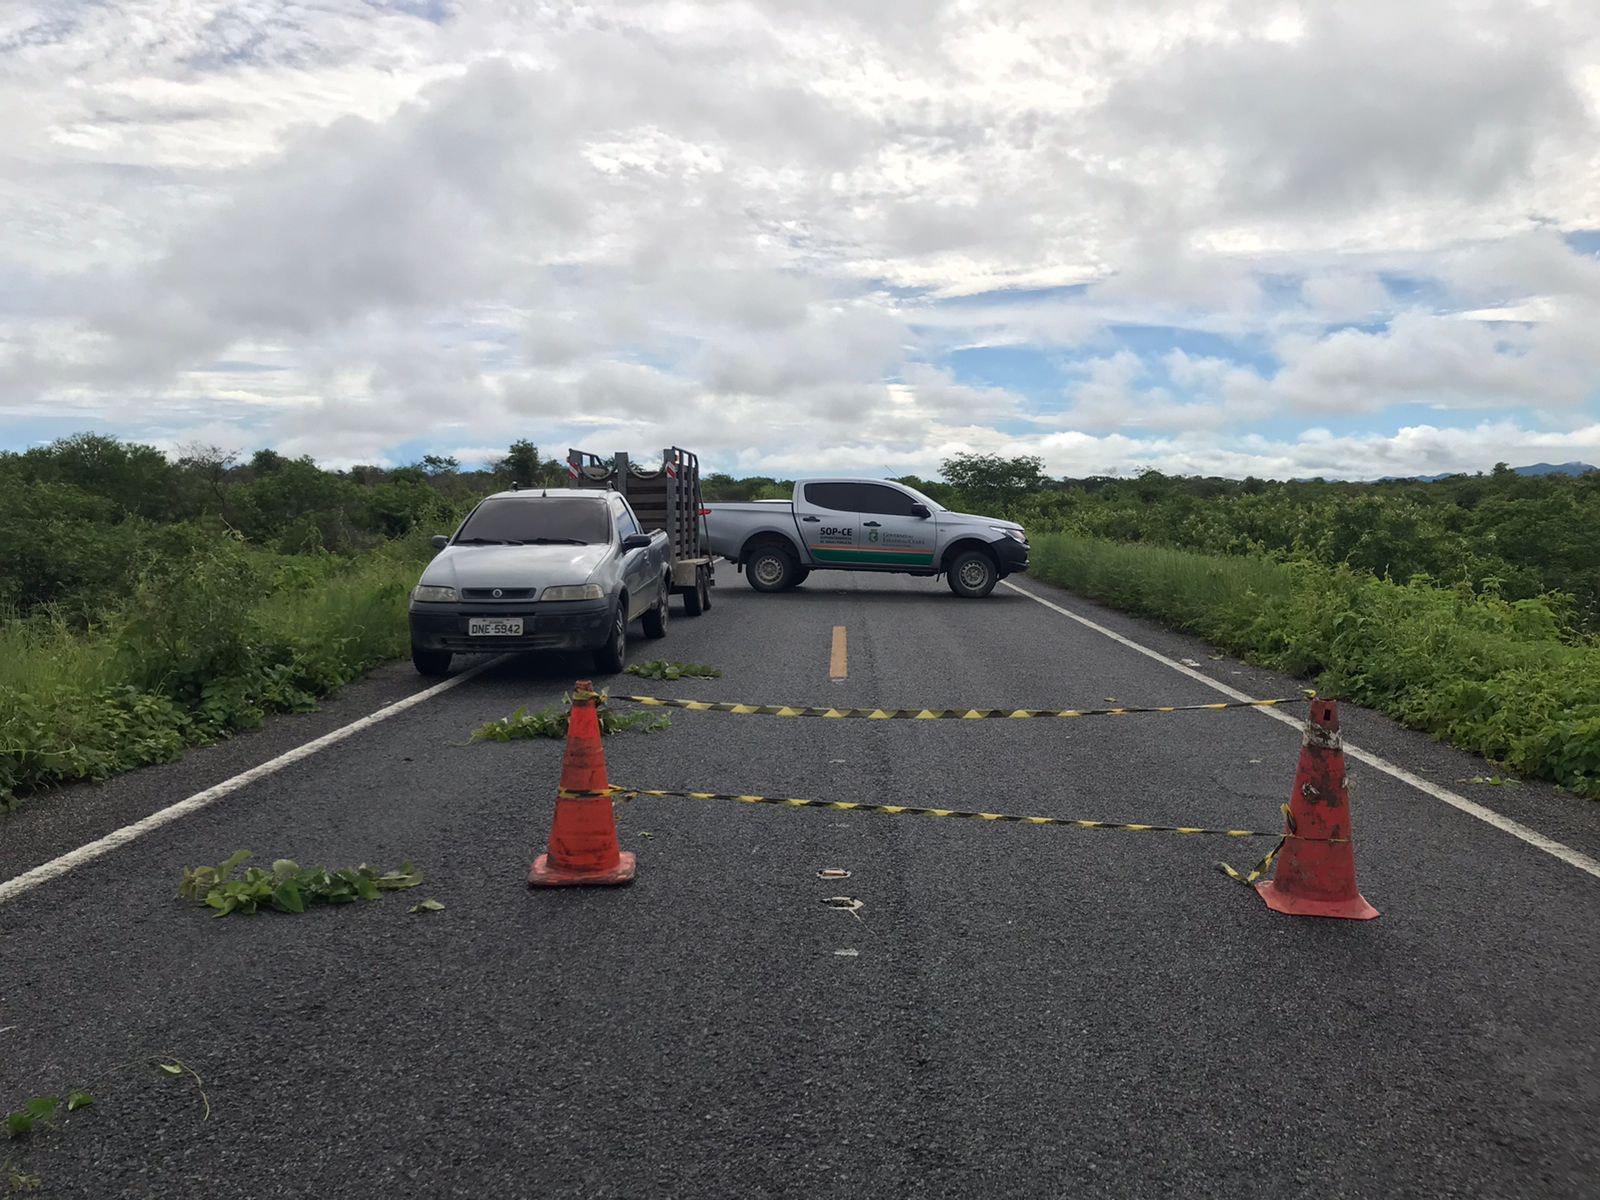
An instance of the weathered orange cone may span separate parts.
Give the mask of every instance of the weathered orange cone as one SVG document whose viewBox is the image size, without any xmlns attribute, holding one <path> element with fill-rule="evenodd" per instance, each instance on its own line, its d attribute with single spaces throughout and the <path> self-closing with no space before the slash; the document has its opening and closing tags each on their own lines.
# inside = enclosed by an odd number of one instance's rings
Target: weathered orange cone
<svg viewBox="0 0 1600 1200">
<path fill-rule="evenodd" d="M 631 883 L 636 871 L 635 854 L 620 852 L 594 694 L 590 681 L 578 681 L 575 687 L 555 814 L 546 854 L 539 855 L 530 869 L 529 886 L 615 885 Z"/>
<path fill-rule="evenodd" d="M 1286 839 L 1272 880 L 1255 885 L 1270 909 L 1288 914 L 1366 920 L 1380 915 L 1357 890 L 1345 762 L 1336 701 L 1314 699 L 1303 737 L 1302 749 L 1289 806 L 1289 830 L 1297 835 Z"/>
</svg>

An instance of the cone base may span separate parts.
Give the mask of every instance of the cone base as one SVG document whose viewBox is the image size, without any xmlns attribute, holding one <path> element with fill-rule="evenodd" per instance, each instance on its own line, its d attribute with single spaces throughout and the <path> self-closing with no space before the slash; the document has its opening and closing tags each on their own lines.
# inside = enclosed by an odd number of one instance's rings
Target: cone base
<svg viewBox="0 0 1600 1200">
<path fill-rule="evenodd" d="M 1277 888 L 1275 880 L 1257 884 L 1256 889 L 1269 908 L 1275 911 L 1291 915 L 1366 920 L 1377 918 L 1381 914 L 1357 892 L 1352 898 L 1339 900 L 1320 900 L 1295 896 Z"/>
<path fill-rule="evenodd" d="M 636 875 L 636 855 L 630 852 L 621 852 L 618 864 L 611 868 L 599 870 L 574 870 L 551 865 L 548 854 L 540 854 L 530 868 L 528 883 L 530 887 L 589 886 L 615 886 L 630 884 Z"/>
</svg>

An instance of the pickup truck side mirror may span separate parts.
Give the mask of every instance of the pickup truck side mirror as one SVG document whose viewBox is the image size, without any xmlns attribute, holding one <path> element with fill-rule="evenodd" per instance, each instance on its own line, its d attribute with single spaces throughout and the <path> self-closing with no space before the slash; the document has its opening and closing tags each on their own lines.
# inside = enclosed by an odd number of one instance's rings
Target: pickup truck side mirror
<svg viewBox="0 0 1600 1200">
<path fill-rule="evenodd" d="M 636 534 L 627 535 L 622 539 L 621 546 L 624 551 L 648 548 L 652 541 L 650 535 Z"/>
<path fill-rule="evenodd" d="M 433 535 L 430 542 L 435 550 L 443 550 L 449 543 L 450 538 L 446 535 Z"/>
<path fill-rule="evenodd" d="M 923 519 L 928 519 L 932 515 L 930 509 L 925 505 L 919 502 L 914 502 L 911 506 L 911 514 L 916 517 Z"/>
</svg>

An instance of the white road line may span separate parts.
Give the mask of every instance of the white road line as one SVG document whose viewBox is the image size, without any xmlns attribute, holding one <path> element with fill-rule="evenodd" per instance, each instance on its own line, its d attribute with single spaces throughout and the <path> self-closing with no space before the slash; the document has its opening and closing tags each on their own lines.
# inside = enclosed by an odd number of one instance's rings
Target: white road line
<svg viewBox="0 0 1600 1200">
<path fill-rule="evenodd" d="M 1594 877 L 1600 878 L 1600 862 L 1502 814 L 1422 778 L 1403 768 L 1346 741 L 1343 746 L 1347 755 L 1469 815 L 1513 836 Z M 1008 581 L 1002 581 L 1004 586 L 1074 621 L 1235 700 L 1248 700 L 1254 698 L 1137 642 L 1113 630 Z M 1256 708 L 1261 715 L 1298 728 L 1302 722 L 1282 711 L 1269 708 Z"/>
<path fill-rule="evenodd" d="M 45 883 L 109 853 L 150 832 L 204 808 L 254 782 L 282 770 L 383 721 L 458 686 L 501 661 L 504 656 L 497 656 L 427 689 L 404 698 L 263 763 L 112 832 L 0 884 L 0 906 Z"/>
</svg>

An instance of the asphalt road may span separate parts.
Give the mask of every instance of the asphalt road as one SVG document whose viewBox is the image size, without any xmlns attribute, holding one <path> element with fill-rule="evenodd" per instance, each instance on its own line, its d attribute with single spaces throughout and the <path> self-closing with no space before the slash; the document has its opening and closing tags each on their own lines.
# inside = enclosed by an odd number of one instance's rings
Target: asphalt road
<svg viewBox="0 0 1600 1200">
<path fill-rule="evenodd" d="M 550 826 L 559 743 L 466 744 L 471 729 L 518 706 L 550 703 L 584 671 L 580 660 L 511 660 L 0 907 L 0 1106 L 90 1083 L 97 1100 L 23 1157 L 47 1196 L 1040 1196 L 1593 1197 L 1600 1188 L 1600 881 L 1373 769 L 1351 765 L 1361 885 L 1384 916 L 1367 923 L 1286 919 L 1211 868 L 1217 856 L 1248 866 L 1269 844 L 644 798 L 618 808 L 623 841 L 640 856 L 632 888 L 529 893 L 523 880 Z M 1299 753 L 1295 730 L 1245 711 L 1073 721 L 878 723 L 675 713 L 669 732 L 607 739 L 614 783 L 1272 830 Z M 630 649 L 634 661 L 659 655 L 720 666 L 718 681 L 612 683 L 613 690 L 765 703 L 1025 707 L 1214 702 L 1214 691 L 1012 591 L 965 603 L 934 582 L 816 574 L 795 594 L 757 596 L 724 565 L 713 612 Z M 0 825 L 0 879 L 24 870 L 423 686 L 398 665 L 348 690 L 322 713 L 287 719 L 173 765 L 37 800 Z M 172 898 L 182 868 L 238 849 L 333 865 L 416 861 L 427 886 L 355 907 L 217 920 Z M 1600 808 L 1545 789 L 1468 786 L 1486 765 L 1347 707 L 1350 740 L 1593 855 L 1600 849 Z M 1205 646 L 1022 580 L 1025 586 L 1257 696 L 1293 694 L 1296 682 L 1209 655 Z M 209 1120 L 193 1082 L 138 1063 L 153 1056 L 181 1060 L 203 1077 Z M 833 627 L 846 627 L 848 677 L 828 679 Z M 857 916 L 822 905 L 836 893 L 862 900 Z M 424 895 L 446 903 L 443 913 L 409 915 Z"/>
</svg>

